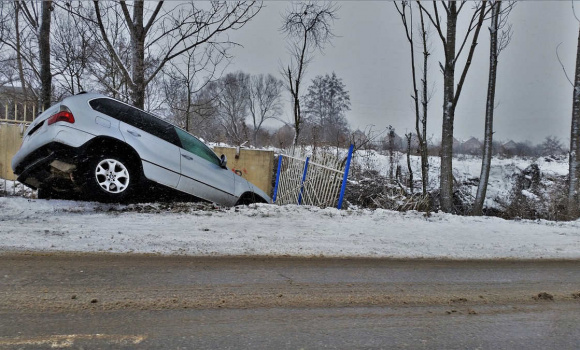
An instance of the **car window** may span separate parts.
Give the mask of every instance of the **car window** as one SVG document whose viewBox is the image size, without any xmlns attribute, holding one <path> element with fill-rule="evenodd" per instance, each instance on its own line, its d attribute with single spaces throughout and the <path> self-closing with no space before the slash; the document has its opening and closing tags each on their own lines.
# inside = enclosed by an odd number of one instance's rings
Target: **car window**
<svg viewBox="0 0 580 350">
<path fill-rule="evenodd" d="M 134 126 L 139 128 L 146 132 L 147 132 L 164 140 L 180 147 L 182 146 L 174 126 L 154 116 L 140 110 L 131 107 L 130 112 L 136 120 L 136 124 Z"/>
<path fill-rule="evenodd" d="M 117 101 L 111 99 L 105 98 L 101 98 L 97 99 L 94 99 L 88 102 L 94 110 L 119 120 L 128 124 L 133 125 L 133 123 L 128 113 L 127 114 L 129 106 Z"/>
<path fill-rule="evenodd" d="M 202 158 L 219 166 L 220 164 L 220 160 L 212 150 L 195 137 L 181 129 L 177 128 L 173 128 L 175 129 L 180 140 L 182 145 L 182 148 Z"/>
<path fill-rule="evenodd" d="M 173 125 L 170 124 L 152 115 L 133 107 L 127 105 L 115 100 L 107 98 L 99 98 L 90 101 L 89 104 L 93 109 L 144 131 L 160 138 L 177 146 L 181 147 L 181 143 Z"/>
</svg>

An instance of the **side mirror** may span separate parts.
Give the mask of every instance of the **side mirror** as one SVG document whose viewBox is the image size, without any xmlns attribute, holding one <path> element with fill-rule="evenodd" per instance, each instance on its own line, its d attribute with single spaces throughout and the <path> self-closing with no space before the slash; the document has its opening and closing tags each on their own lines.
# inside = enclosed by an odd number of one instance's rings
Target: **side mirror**
<svg viewBox="0 0 580 350">
<path fill-rule="evenodd" d="M 223 153 L 220 158 L 220 165 L 222 168 L 226 168 L 227 166 L 227 158 Z"/>
</svg>

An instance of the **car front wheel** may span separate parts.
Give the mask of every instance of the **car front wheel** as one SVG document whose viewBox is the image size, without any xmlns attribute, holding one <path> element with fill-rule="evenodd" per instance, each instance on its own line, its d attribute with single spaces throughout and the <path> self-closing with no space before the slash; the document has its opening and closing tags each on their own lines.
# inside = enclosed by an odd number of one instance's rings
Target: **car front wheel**
<svg viewBox="0 0 580 350">
<path fill-rule="evenodd" d="M 102 202 L 120 202 L 128 198 L 133 190 L 137 182 L 137 172 L 133 168 L 129 162 L 119 157 L 103 155 L 92 159 L 88 163 L 87 170 L 85 176 L 87 193 L 90 197 Z"/>
</svg>

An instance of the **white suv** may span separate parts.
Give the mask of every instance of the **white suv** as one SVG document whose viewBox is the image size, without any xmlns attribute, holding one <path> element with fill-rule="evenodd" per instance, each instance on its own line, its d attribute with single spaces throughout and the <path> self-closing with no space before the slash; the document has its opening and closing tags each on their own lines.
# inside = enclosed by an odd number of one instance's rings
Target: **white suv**
<svg viewBox="0 0 580 350">
<path fill-rule="evenodd" d="M 261 190 L 227 168 L 225 156 L 219 157 L 208 147 L 191 134 L 161 119 L 139 109 L 100 94 L 82 93 L 67 98 L 51 107 L 39 116 L 26 130 L 21 148 L 12 159 L 12 167 L 20 182 L 39 190 L 39 198 L 80 196 L 107 202 L 120 202 L 132 197 L 142 189 L 149 188 L 144 185 L 153 183 L 226 206 L 256 202 L 271 203 L 270 197 Z"/>
</svg>

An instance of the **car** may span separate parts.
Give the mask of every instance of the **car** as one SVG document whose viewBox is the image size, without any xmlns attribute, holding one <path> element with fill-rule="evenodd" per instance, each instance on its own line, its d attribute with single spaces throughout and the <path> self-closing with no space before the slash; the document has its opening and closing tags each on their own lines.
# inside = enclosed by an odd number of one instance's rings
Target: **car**
<svg viewBox="0 0 580 350">
<path fill-rule="evenodd" d="M 270 197 L 257 187 L 227 168 L 227 158 L 223 155 L 219 157 L 199 139 L 186 131 L 154 115 L 117 100 L 98 93 L 81 93 L 66 98 L 47 109 L 34 120 L 24 133 L 22 145 L 12 160 L 12 168 L 19 181 L 38 191 L 39 198 L 69 197 L 73 195 L 105 202 L 123 202 L 138 194 L 142 194 L 152 185 L 226 206 L 259 202 L 271 203 Z"/>
</svg>

